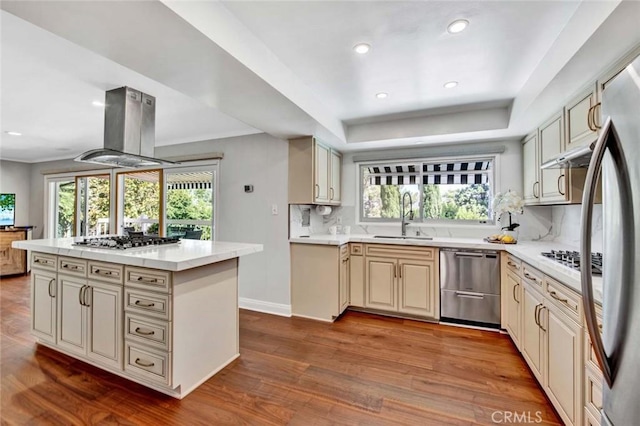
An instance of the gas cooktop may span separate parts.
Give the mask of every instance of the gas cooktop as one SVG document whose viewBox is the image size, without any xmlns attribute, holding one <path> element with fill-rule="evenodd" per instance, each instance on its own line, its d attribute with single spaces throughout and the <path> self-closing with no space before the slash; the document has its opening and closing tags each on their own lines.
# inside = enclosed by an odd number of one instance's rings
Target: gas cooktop
<svg viewBox="0 0 640 426">
<path fill-rule="evenodd" d="M 179 237 L 159 237 L 140 235 L 135 236 L 121 236 L 99 237 L 86 237 L 81 240 L 74 243 L 73 245 L 94 248 L 122 250 L 133 248 L 174 244 L 181 242 Z"/>
<path fill-rule="evenodd" d="M 580 270 L 581 261 L 579 252 L 575 251 L 556 250 L 552 250 L 549 252 L 542 252 L 541 255 L 562 264 L 567 267 L 576 270 Z M 594 275 L 602 275 L 602 253 L 591 253 L 592 273 Z"/>
</svg>

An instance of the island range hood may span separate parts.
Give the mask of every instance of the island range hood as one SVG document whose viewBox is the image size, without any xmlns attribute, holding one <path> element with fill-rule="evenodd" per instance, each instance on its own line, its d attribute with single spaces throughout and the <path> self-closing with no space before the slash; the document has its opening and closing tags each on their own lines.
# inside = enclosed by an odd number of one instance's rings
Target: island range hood
<svg viewBox="0 0 640 426">
<path fill-rule="evenodd" d="M 575 148 L 560 154 L 556 157 L 547 161 L 541 165 L 540 169 L 567 168 L 588 168 L 592 155 L 595 143 L 593 143 L 588 145 Z"/>
<path fill-rule="evenodd" d="M 175 164 L 174 162 L 153 158 L 155 147 L 155 97 L 146 94 L 128 87 L 120 87 L 106 92 L 105 107 L 104 148 L 87 151 L 76 158 L 75 161 L 133 168 Z"/>
</svg>

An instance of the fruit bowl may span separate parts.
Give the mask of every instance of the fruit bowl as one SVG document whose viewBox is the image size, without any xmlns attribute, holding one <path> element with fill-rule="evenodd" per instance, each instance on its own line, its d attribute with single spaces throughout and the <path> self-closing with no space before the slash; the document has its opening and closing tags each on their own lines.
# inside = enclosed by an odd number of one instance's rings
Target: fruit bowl
<svg viewBox="0 0 640 426">
<path fill-rule="evenodd" d="M 517 243 L 517 239 L 511 235 L 507 234 L 496 234 L 483 239 L 487 242 L 499 244 L 515 244 Z"/>
</svg>

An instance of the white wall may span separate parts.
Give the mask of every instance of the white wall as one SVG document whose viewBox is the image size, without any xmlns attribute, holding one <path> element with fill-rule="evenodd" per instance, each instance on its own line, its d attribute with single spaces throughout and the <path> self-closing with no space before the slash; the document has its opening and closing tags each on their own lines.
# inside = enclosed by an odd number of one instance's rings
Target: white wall
<svg viewBox="0 0 640 426">
<path fill-rule="evenodd" d="M 162 158 L 171 156 L 223 152 L 225 157 L 220 162 L 219 197 L 219 217 L 216 224 L 219 241 L 232 241 L 264 244 L 264 252 L 240 258 L 239 285 L 240 305 L 252 309 L 284 314 L 290 314 L 290 304 L 288 222 L 288 142 L 263 134 L 160 147 L 156 148 L 156 156 Z M 243 187 L 249 184 L 254 186 L 254 193 L 245 193 Z M 278 206 L 278 215 L 272 215 L 273 204 Z"/>
<path fill-rule="evenodd" d="M 20 226 L 35 225 L 30 220 L 30 212 L 31 200 L 30 193 L 31 189 L 30 186 L 31 176 L 30 172 L 31 164 L 2 160 L 0 160 L 0 193 L 16 193 L 16 201 L 15 225 Z"/>
</svg>

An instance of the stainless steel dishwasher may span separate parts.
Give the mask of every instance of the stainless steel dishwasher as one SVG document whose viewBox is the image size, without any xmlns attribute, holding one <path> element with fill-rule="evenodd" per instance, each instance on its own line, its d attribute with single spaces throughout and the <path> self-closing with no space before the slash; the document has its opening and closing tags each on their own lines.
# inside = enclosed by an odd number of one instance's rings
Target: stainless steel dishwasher
<svg viewBox="0 0 640 426">
<path fill-rule="evenodd" d="M 498 251 L 478 250 L 450 249 L 440 249 L 441 320 L 459 323 L 492 327 L 500 327 L 500 259 Z"/>
</svg>

